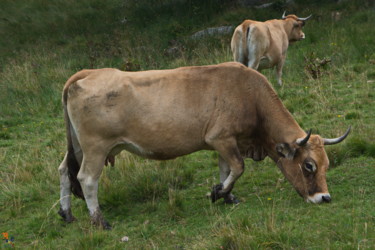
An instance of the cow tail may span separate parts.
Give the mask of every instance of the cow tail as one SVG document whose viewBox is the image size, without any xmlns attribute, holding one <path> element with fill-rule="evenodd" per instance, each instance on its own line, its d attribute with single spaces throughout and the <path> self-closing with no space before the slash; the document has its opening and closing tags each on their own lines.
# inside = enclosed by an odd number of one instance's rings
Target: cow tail
<svg viewBox="0 0 375 250">
<path fill-rule="evenodd" d="M 250 29 L 250 26 L 248 26 L 246 32 L 246 40 L 248 40 L 249 33 Z"/>
<path fill-rule="evenodd" d="M 246 57 L 248 61 L 249 60 L 248 56 L 249 56 L 248 46 L 250 31 L 250 25 L 249 25 L 246 30 L 246 33 L 244 37 L 243 46 L 243 50 L 245 55 L 245 59 Z M 247 62 L 245 62 L 246 67 L 247 66 Z"/>
<path fill-rule="evenodd" d="M 68 114 L 66 108 L 67 107 L 64 107 L 64 111 L 65 115 L 67 131 L 67 143 L 68 141 L 67 156 L 68 175 L 71 185 L 71 191 L 75 196 L 79 198 L 84 199 L 84 197 L 81 185 L 77 178 L 78 173 L 80 169 L 80 165 L 75 155 L 73 146 L 72 141 L 71 130 L 70 128 L 71 126 Z"/>
<path fill-rule="evenodd" d="M 69 87 L 77 81 L 84 78 L 90 74 L 92 70 L 84 70 L 77 73 L 70 78 L 66 83 L 64 87 L 63 94 L 63 98 L 64 115 L 66 128 L 67 144 L 67 157 L 68 175 L 71 185 L 71 191 L 75 196 L 84 200 L 84 196 L 81 185 L 77 178 L 78 173 L 80 169 L 80 165 L 76 157 L 74 152 L 75 152 L 72 140 L 73 133 L 75 133 L 71 123 L 67 108 L 68 95 L 68 91 Z"/>
</svg>

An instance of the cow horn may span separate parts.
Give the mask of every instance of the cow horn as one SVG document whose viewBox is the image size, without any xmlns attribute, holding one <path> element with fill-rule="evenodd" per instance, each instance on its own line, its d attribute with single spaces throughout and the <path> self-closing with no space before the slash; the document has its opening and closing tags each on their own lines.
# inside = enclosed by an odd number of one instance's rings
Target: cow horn
<svg viewBox="0 0 375 250">
<path fill-rule="evenodd" d="M 306 21 L 312 17 L 312 13 L 310 16 L 303 18 L 298 18 L 299 21 Z"/>
<path fill-rule="evenodd" d="M 285 10 L 282 16 L 282 19 L 286 19 L 286 15 L 285 17 L 286 12 Z"/>
<path fill-rule="evenodd" d="M 312 132 L 311 128 L 308 132 L 307 136 L 304 138 L 300 138 L 296 140 L 296 144 L 300 146 L 304 146 L 306 144 L 310 137 L 311 135 L 311 130 Z"/>
<path fill-rule="evenodd" d="M 347 137 L 351 130 L 351 126 L 349 126 L 348 130 L 346 132 L 343 136 L 336 138 L 332 139 L 328 139 L 324 138 L 323 141 L 324 139 L 324 145 L 331 145 L 339 143 L 345 139 Z"/>
</svg>

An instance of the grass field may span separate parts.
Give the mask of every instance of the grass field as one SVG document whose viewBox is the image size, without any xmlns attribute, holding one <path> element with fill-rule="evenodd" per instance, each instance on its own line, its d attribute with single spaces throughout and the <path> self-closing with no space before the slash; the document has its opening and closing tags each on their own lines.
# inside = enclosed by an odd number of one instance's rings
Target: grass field
<svg viewBox="0 0 375 250">
<path fill-rule="evenodd" d="M 3 0 L 0 9 L 0 231 L 14 237 L 14 247 L 21 249 L 151 249 L 375 249 L 375 33 L 375 8 L 372 1 L 298 1 L 287 7 L 280 1 L 273 7 L 261 10 L 242 7 L 228 0 L 186 1 L 162 0 L 158 1 L 94 0 L 70 1 L 23 0 L 17 1 Z M 59 178 L 57 169 L 66 151 L 65 133 L 61 100 L 62 87 L 70 75 L 83 68 L 115 67 L 124 70 L 139 70 L 173 68 L 181 66 L 214 64 L 232 60 L 230 49 L 231 34 L 193 40 L 189 37 L 197 31 L 210 27 L 239 24 L 246 18 L 262 20 L 280 17 L 284 9 L 301 16 L 314 15 L 304 28 L 306 39 L 289 47 L 282 87 L 277 86 L 274 71 L 263 70 L 283 102 L 301 126 L 325 137 L 339 137 L 351 124 L 352 132 L 344 142 L 327 148 L 331 164 L 326 178 L 333 202 L 315 206 L 304 202 L 270 159 L 257 163 L 246 159 L 246 171 L 235 186 L 234 193 L 242 200 L 239 205 L 212 204 L 205 196 L 219 180 L 216 152 L 203 151 L 166 162 L 145 160 L 125 152 L 120 153 L 115 167 L 105 167 L 99 186 L 99 200 L 105 216 L 113 226 L 112 231 L 104 231 L 91 226 L 86 205 L 82 200 L 72 198 L 72 208 L 77 221 L 66 225 L 57 214 L 59 207 Z M 341 19 L 335 22 L 330 15 L 335 11 L 341 12 Z M 326 66 L 318 66 L 316 60 L 331 59 Z M 168 53 L 168 47 L 178 47 L 174 53 Z M 128 242 L 120 242 L 123 236 L 129 237 Z M 10 247 L 3 241 L 0 248 Z"/>
</svg>

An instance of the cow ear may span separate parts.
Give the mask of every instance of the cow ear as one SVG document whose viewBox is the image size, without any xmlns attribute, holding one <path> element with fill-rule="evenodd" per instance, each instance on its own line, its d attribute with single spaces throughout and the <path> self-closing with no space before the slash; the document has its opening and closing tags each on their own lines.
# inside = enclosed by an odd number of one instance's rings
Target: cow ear
<svg viewBox="0 0 375 250">
<path fill-rule="evenodd" d="M 280 143 L 276 145 L 276 150 L 280 156 L 289 159 L 293 159 L 296 151 L 297 150 L 289 145 L 290 144 L 284 143 Z"/>
</svg>

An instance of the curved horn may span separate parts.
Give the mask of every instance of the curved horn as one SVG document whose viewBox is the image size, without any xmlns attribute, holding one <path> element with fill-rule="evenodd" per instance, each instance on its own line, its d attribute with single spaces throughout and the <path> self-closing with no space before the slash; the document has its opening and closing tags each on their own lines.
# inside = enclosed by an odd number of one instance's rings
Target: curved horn
<svg viewBox="0 0 375 250">
<path fill-rule="evenodd" d="M 312 13 L 310 16 L 303 18 L 298 18 L 299 21 L 306 21 L 312 17 Z"/>
<path fill-rule="evenodd" d="M 286 15 L 285 17 L 286 12 L 285 10 L 282 16 L 282 19 L 286 19 Z"/>
<path fill-rule="evenodd" d="M 339 143 L 345 139 L 347 137 L 351 130 L 351 126 L 349 126 L 348 130 L 346 132 L 343 136 L 336 138 L 332 139 L 328 139 L 324 138 L 323 141 L 324 139 L 324 145 L 331 145 Z"/>
<path fill-rule="evenodd" d="M 304 146 L 306 144 L 310 137 L 311 135 L 311 130 L 312 132 L 311 128 L 308 132 L 307 136 L 304 138 L 300 138 L 296 140 L 296 144 L 300 146 Z"/>
</svg>

